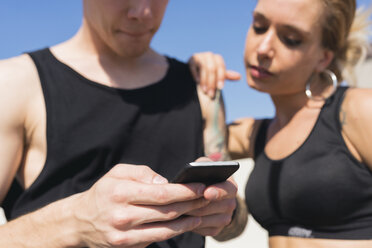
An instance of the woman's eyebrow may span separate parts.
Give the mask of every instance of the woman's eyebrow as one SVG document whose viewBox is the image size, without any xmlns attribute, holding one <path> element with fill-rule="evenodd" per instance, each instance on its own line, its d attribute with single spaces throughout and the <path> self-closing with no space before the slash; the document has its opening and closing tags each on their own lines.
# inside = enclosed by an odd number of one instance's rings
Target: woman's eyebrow
<svg viewBox="0 0 372 248">
<path fill-rule="evenodd" d="M 305 36 L 310 36 L 311 34 L 311 32 L 304 29 L 300 27 L 290 24 L 281 24 L 282 27 L 288 30 L 296 33 L 303 34 Z M 258 11 L 254 11 L 253 13 L 253 17 L 256 19 L 264 21 L 269 21 L 269 19 L 263 14 Z"/>
<path fill-rule="evenodd" d="M 310 36 L 311 34 L 312 33 L 299 27 L 287 24 L 284 24 L 283 27 L 285 29 L 295 33 L 301 34 L 305 36 Z"/>
<path fill-rule="evenodd" d="M 256 18 L 265 20 L 269 20 L 265 17 L 266 16 L 261 13 L 257 11 L 254 11 L 253 13 L 253 17 Z"/>
</svg>

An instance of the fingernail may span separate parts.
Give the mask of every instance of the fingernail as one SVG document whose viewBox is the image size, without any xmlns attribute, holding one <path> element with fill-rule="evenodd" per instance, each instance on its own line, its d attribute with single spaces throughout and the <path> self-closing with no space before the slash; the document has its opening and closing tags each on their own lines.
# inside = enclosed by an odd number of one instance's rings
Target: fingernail
<svg viewBox="0 0 372 248">
<path fill-rule="evenodd" d="M 210 192 L 211 196 L 211 200 L 217 200 L 219 196 L 219 194 L 217 190 L 215 189 L 211 189 Z"/>
<path fill-rule="evenodd" d="M 212 99 L 214 96 L 214 91 L 213 90 L 210 90 L 209 89 L 208 94 Z"/>
<path fill-rule="evenodd" d="M 203 85 L 202 88 L 203 92 L 206 93 L 208 92 L 208 90 L 207 86 Z"/>
<path fill-rule="evenodd" d="M 193 217 L 192 223 L 193 223 L 194 228 L 198 226 L 202 223 L 201 217 Z"/>
<path fill-rule="evenodd" d="M 232 76 L 240 76 L 240 73 L 232 70 L 228 70 L 228 73 Z"/>
<path fill-rule="evenodd" d="M 153 184 L 164 184 L 168 183 L 168 180 L 166 178 L 159 176 L 155 176 L 153 179 Z"/>
<path fill-rule="evenodd" d="M 216 153 L 213 153 L 209 155 L 208 154 L 208 158 L 209 158 L 213 161 L 218 161 L 222 159 L 222 153 L 218 152 L 214 152 Z"/>
<path fill-rule="evenodd" d="M 222 89 L 224 85 L 224 82 L 222 81 L 218 81 L 217 85 L 218 89 Z"/>
</svg>

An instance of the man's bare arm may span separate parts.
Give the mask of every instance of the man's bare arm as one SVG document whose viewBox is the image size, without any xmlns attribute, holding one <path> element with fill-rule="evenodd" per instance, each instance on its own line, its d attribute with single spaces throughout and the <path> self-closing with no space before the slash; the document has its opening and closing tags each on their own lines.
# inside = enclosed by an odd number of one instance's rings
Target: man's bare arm
<svg viewBox="0 0 372 248">
<path fill-rule="evenodd" d="M 24 161 L 24 156 L 25 148 L 31 142 L 26 135 L 28 127 L 26 123 L 29 109 L 34 99 L 35 87 L 38 81 L 36 69 L 27 54 L 6 60 L 0 62 L 0 147 L 0 187 L 0 203 L 2 203 L 8 191 L 13 180 L 17 175 Z M 0 247 L 42 247 L 41 242 L 48 242 L 53 239 L 53 235 L 48 230 L 61 234 L 63 230 L 55 230 L 59 227 L 71 231 L 71 227 L 67 228 L 66 223 L 58 223 L 57 218 L 62 219 L 66 213 L 61 211 L 53 212 L 53 208 L 48 208 L 34 214 L 25 216 L 10 222 L 0 227 Z M 72 240 L 72 237 L 66 237 L 65 241 Z M 44 234 L 50 236 L 42 239 Z M 38 230 L 44 230 L 39 233 Z"/>
<path fill-rule="evenodd" d="M 21 163 L 23 153 L 25 128 L 24 125 L 29 98 L 26 86 L 28 86 L 23 82 L 26 80 L 25 73 L 27 74 L 27 62 L 21 57 L 0 61 L 0 141 L 0 171 L 0 203 L 3 201 Z"/>
</svg>

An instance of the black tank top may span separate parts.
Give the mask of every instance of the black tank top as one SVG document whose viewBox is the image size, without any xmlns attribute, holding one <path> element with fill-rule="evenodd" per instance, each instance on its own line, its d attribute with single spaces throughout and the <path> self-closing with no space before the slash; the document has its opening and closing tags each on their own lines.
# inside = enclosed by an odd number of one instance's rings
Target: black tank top
<svg viewBox="0 0 372 248">
<path fill-rule="evenodd" d="M 200 107 L 195 84 L 187 65 L 171 58 L 167 58 L 169 66 L 166 76 L 158 82 L 142 88 L 131 90 L 116 89 L 89 80 L 55 58 L 48 48 L 30 54 L 38 70 L 46 105 L 47 121 L 47 158 L 42 172 L 33 184 L 26 190 L 21 190 L 14 183 L 3 204 L 7 218 L 11 219 L 41 207 L 57 200 L 88 189 L 116 164 L 121 163 L 148 165 L 157 172 L 170 180 L 187 163 L 203 155 L 203 126 Z M 192 233 L 187 233 L 167 241 L 154 244 L 149 247 L 204 247 L 204 237 Z"/>
<path fill-rule="evenodd" d="M 295 152 L 281 160 L 272 160 L 267 157 L 264 150 L 267 130 L 270 120 L 264 120 L 261 126 L 256 140 L 255 153 L 255 165 L 246 187 L 246 199 L 249 210 L 255 219 L 268 231 L 270 236 L 278 235 L 314 238 L 347 239 L 359 240 L 372 239 L 372 173 L 366 165 L 357 161 L 349 151 L 342 136 L 339 115 L 340 108 L 346 87 L 339 87 L 335 94 L 326 101 L 312 130 L 306 140 Z"/>
</svg>

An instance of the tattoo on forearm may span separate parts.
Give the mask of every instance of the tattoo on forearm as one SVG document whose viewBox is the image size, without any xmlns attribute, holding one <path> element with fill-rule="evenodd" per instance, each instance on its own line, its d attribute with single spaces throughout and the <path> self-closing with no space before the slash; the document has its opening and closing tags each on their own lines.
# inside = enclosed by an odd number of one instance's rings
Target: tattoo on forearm
<svg viewBox="0 0 372 248">
<path fill-rule="evenodd" d="M 225 129 L 224 125 L 219 124 L 219 112 L 221 108 L 221 103 L 220 99 L 221 95 L 220 91 L 217 91 L 216 94 L 215 106 L 214 107 L 212 123 L 213 124 L 211 129 L 206 131 L 211 132 L 207 134 L 208 140 L 206 140 L 206 147 L 205 151 L 207 156 L 211 158 L 213 160 L 228 160 L 229 158 L 226 147 Z"/>
</svg>

